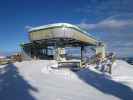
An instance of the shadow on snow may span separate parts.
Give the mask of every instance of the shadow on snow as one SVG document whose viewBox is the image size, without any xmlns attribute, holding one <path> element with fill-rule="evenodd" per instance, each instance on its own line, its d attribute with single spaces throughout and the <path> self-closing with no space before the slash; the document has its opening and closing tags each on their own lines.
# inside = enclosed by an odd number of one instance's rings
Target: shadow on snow
<svg viewBox="0 0 133 100">
<path fill-rule="evenodd" d="M 34 87 L 29 84 L 19 73 L 17 68 L 14 64 L 10 64 L 6 66 L 5 67 L 0 69 L 0 99 L 3 100 L 35 100 L 35 98 L 28 92 L 32 91 L 37 92 L 39 91 Z"/>
<path fill-rule="evenodd" d="M 112 95 L 116 97 L 121 99 L 122 100 L 132 100 L 133 98 L 133 90 L 127 86 L 118 82 L 116 82 L 112 80 L 108 79 L 110 78 L 105 77 L 105 75 L 97 73 L 88 69 L 83 69 L 83 70 L 76 72 L 75 72 L 78 77 L 89 85 L 92 86 L 98 90 L 106 94 Z"/>
</svg>

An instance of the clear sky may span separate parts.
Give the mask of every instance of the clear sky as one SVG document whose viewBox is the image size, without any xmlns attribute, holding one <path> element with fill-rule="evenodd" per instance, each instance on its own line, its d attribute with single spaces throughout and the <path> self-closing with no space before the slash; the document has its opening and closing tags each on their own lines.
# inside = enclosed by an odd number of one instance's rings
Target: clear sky
<svg viewBox="0 0 133 100">
<path fill-rule="evenodd" d="M 133 0 L 0 0 L 0 52 L 11 52 L 18 51 L 20 50 L 19 45 L 20 43 L 24 42 L 28 42 L 28 34 L 26 28 L 26 26 L 31 26 L 33 27 L 52 23 L 63 22 L 70 23 L 78 25 L 86 30 L 97 38 L 104 41 L 107 45 L 109 51 L 113 51 L 118 53 L 120 55 L 133 56 L 132 50 L 133 52 L 133 8 L 132 3 L 133 5 Z"/>
</svg>

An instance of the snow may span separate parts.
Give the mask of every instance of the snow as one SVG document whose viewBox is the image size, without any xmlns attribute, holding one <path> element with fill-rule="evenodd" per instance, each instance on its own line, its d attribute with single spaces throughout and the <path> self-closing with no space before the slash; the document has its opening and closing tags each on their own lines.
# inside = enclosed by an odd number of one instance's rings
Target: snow
<svg viewBox="0 0 133 100">
<path fill-rule="evenodd" d="M 128 77 L 133 76 L 133 65 L 131 65 L 126 62 L 121 60 L 117 60 L 113 66 L 112 71 L 113 69 L 112 75 L 115 76 L 130 76 Z"/>
<path fill-rule="evenodd" d="M 82 70 L 76 72 L 69 69 L 64 68 L 57 70 L 59 69 L 53 69 L 49 66 L 54 63 L 55 63 L 55 61 L 49 60 L 31 60 L 33 61 L 29 61 L 17 62 L 13 64 L 5 65 L 0 66 L 0 99 L 3 100 L 132 100 L 133 96 L 133 91 L 132 89 L 133 81 L 127 81 L 127 80 L 123 78 L 121 80 L 121 77 L 130 77 L 131 79 L 133 72 L 133 66 L 128 65 L 128 64 L 123 61 L 116 61 L 115 65 L 113 65 L 113 71 L 112 75 L 107 75 L 100 72 L 99 72 L 92 67 L 84 69 L 80 69 Z M 119 76 L 119 80 L 117 79 Z"/>
<path fill-rule="evenodd" d="M 35 31 L 42 29 L 47 29 L 48 28 L 62 26 L 73 27 L 79 30 L 82 30 L 80 28 L 74 25 L 67 23 L 56 23 L 52 24 L 44 25 L 32 28 L 31 28 L 27 31 L 30 31 L 28 32 Z"/>
<path fill-rule="evenodd" d="M 112 75 L 111 75 L 113 80 L 121 82 L 127 84 L 131 87 L 133 88 L 133 83 L 132 85 L 133 81 L 133 65 L 131 65 L 126 62 L 121 60 L 117 60 L 113 66 L 112 71 L 113 69 Z"/>
</svg>

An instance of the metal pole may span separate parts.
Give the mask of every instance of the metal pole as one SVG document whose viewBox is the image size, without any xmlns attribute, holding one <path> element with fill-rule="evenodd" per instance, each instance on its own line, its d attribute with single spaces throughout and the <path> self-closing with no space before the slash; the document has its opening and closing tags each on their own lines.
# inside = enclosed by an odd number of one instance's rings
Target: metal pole
<svg viewBox="0 0 133 100">
<path fill-rule="evenodd" d="M 82 67 L 83 57 L 83 48 L 85 47 L 81 46 L 81 63 L 80 67 Z"/>
</svg>

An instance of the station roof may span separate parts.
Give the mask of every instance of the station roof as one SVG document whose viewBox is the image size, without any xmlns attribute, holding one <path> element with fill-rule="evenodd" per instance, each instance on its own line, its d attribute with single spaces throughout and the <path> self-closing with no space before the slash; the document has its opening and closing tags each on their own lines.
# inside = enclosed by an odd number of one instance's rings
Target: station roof
<svg viewBox="0 0 133 100">
<path fill-rule="evenodd" d="M 29 34 L 30 38 L 30 41 L 38 42 L 39 40 L 39 43 L 44 42 L 46 43 L 46 41 L 49 46 L 51 42 L 52 43 L 62 42 L 65 44 L 63 45 L 68 44 L 73 44 L 74 46 L 74 42 L 76 45 L 76 43 L 82 45 L 80 44 L 96 45 L 98 42 L 98 40 L 97 40 L 90 34 L 86 31 L 75 25 L 74 25 L 67 23 L 57 23 L 53 24 L 50 24 L 37 27 L 30 28 L 28 31 L 30 35 Z"/>
</svg>

